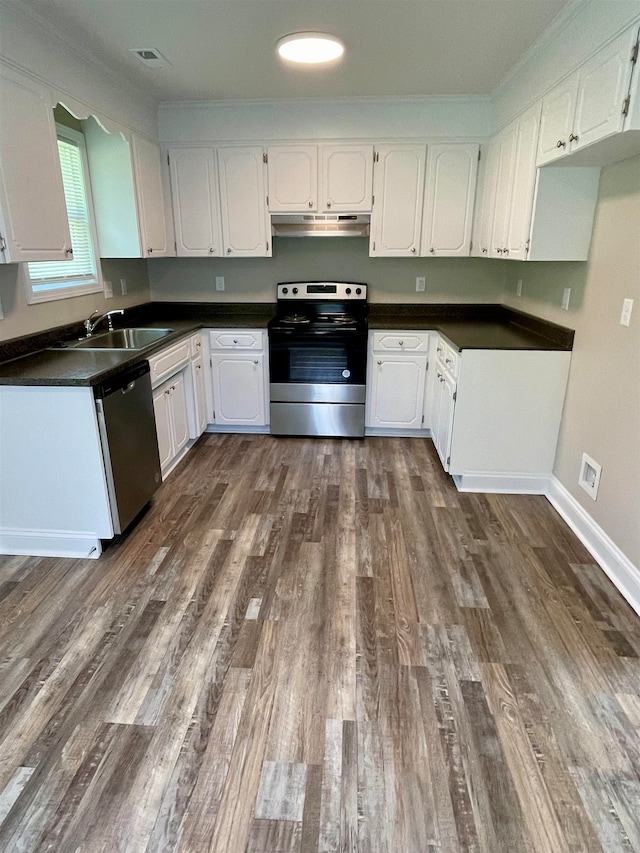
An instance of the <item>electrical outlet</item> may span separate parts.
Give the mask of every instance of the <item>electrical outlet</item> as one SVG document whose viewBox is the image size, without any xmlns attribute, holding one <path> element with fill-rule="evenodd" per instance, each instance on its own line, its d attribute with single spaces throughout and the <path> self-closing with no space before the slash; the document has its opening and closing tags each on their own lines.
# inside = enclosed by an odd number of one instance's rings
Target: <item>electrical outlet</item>
<svg viewBox="0 0 640 853">
<path fill-rule="evenodd" d="M 563 292 L 562 305 L 562 310 L 568 310 L 570 302 L 571 288 L 565 288 Z"/>
<path fill-rule="evenodd" d="M 426 288 L 426 277 L 416 277 L 416 292 L 425 292 Z"/>
<path fill-rule="evenodd" d="M 103 280 L 104 297 L 107 299 L 113 298 L 113 290 L 111 281 Z"/>
<path fill-rule="evenodd" d="M 630 323 L 631 316 L 634 300 L 626 297 L 623 301 L 623 306 L 621 315 L 620 320 L 620 324 L 628 327 Z"/>
<path fill-rule="evenodd" d="M 225 289 L 225 280 L 223 276 L 217 276 L 216 275 L 215 280 L 216 291 L 224 291 Z"/>
<path fill-rule="evenodd" d="M 522 291 L 523 283 L 522 279 L 518 279 L 516 292 L 518 297 L 522 296 Z"/>
<path fill-rule="evenodd" d="M 602 471 L 602 466 L 585 453 L 583 452 L 582 457 L 578 485 L 594 500 L 596 500 Z"/>
<path fill-rule="evenodd" d="M 122 295 L 127 295 L 128 290 L 127 287 L 127 282 L 126 278 L 121 278 L 120 281 L 121 291 Z"/>
</svg>

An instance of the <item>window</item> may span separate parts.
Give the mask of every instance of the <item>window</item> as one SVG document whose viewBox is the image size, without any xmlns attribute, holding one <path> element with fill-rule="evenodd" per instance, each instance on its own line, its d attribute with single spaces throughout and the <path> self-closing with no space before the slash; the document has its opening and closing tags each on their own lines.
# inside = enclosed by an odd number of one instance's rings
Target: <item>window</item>
<svg viewBox="0 0 640 853">
<path fill-rule="evenodd" d="M 27 299 L 30 304 L 102 291 L 100 267 L 96 249 L 96 239 L 84 136 L 69 128 L 58 125 L 58 146 L 74 259 L 67 261 L 29 263 L 25 265 L 25 283 Z"/>
</svg>

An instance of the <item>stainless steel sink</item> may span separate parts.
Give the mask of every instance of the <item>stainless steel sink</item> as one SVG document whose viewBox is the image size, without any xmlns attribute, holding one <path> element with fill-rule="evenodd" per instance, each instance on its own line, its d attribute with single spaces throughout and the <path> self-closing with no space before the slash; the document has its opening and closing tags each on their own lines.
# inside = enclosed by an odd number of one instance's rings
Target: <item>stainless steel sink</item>
<svg viewBox="0 0 640 853">
<path fill-rule="evenodd" d="M 161 328 L 122 328 L 94 335 L 71 344 L 72 348 L 82 348 L 98 350 L 134 350 L 141 349 L 172 333 L 173 329 Z"/>
</svg>

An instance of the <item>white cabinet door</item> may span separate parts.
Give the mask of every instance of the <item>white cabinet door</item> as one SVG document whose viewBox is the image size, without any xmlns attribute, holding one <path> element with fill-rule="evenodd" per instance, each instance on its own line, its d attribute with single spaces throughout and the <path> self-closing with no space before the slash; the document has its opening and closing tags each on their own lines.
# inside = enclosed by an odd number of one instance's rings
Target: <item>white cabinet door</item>
<svg viewBox="0 0 640 853">
<path fill-rule="evenodd" d="M 571 144 L 570 137 L 572 133 L 578 86 L 578 76 L 577 72 L 561 83 L 543 98 L 537 156 L 537 165 L 539 166 L 557 159 L 567 153 Z"/>
<path fill-rule="evenodd" d="M 499 135 L 500 143 L 500 151 L 497 172 L 492 235 L 489 252 L 490 257 L 504 257 L 507 246 L 509 218 L 515 166 L 517 141 L 518 124 L 517 120 L 506 127 Z"/>
<path fill-rule="evenodd" d="M 318 210 L 318 149 L 316 145 L 270 146 L 267 151 L 268 163 L 268 192 L 270 212 L 314 212 Z"/>
<path fill-rule="evenodd" d="M 173 448 L 172 434 L 170 416 L 170 406 L 169 402 L 170 392 L 170 380 L 156 389 L 153 394 L 153 402 L 161 470 L 164 472 L 170 463 L 174 455 Z"/>
<path fill-rule="evenodd" d="M 320 203 L 323 211 L 339 213 L 370 212 L 372 206 L 373 184 L 373 145 L 323 145 L 322 150 L 322 194 Z"/>
<path fill-rule="evenodd" d="M 455 401 L 456 382 L 450 374 L 439 369 L 437 375 L 436 394 L 433 435 L 433 441 L 445 471 L 449 471 L 450 453 Z"/>
<path fill-rule="evenodd" d="M 147 257 L 161 257 L 169 254 L 162 183 L 161 155 L 159 147 L 146 139 L 133 135 L 133 149 L 135 169 L 135 178 L 141 239 L 143 255 Z"/>
<path fill-rule="evenodd" d="M 0 258 L 3 262 L 44 261 L 66 260 L 71 252 L 71 241 L 61 173 L 53 111 L 47 93 L 30 80 L 3 67 L 0 77 Z"/>
<path fill-rule="evenodd" d="M 536 173 L 536 155 L 541 105 L 538 103 L 519 117 L 517 129 L 517 140 L 512 190 L 510 197 L 510 205 L 506 246 L 508 259 L 525 260 L 527 253 L 527 242 L 529 238 Z"/>
<path fill-rule="evenodd" d="M 469 256 L 479 148 L 476 144 L 463 145 L 449 144 L 439 144 L 428 147 L 421 254 L 445 257 Z"/>
<path fill-rule="evenodd" d="M 190 437 L 195 438 L 199 437 L 205 430 L 208 422 L 206 399 L 204 364 L 202 357 L 198 357 L 191 362 L 191 370 L 194 408 L 193 406 L 193 428 Z"/>
<path fill-rule="evenodd" d="M 478 248 L 477 255 L 488 258 L 491 247 L 496 191 L 496 186 L 498 167 L 500 156 L 500 138 L 496 136 L 490 142 L 486 149 L 480 218 L 479 229 Z"/>
<path fill-rule="evenodd" d="M 636 26 L 624 33 L 600 51 L 580 68 L 575 118 L 572 129 L 571 150 L 576 150 L 615 133 L 621 132 L 623 128 L 624 116 L 622 111 L 623 103 L 628 91 L 633 66 L 630 60 L 632 47 L 636 39 Z"/>
<path fill-rule="evenodd" d="M 406 256 L 417 255 L 419 250 L 423 201 L 426 149 L 424 145 L 399 144 L 380 146 L 376 152 L 374 171 L 374 203 L 372 211 L 370 249 L 370 256 Z"/>
<path fill-rule="evenodd" d="M 171 393 L 169 396 L 174 449 L 174 455 L 177 455 L 185 446 L 189 440 L 188 414 L 184 370 L 169 381 Z"/>
<path fill-rule="evenodd" d="M 169 150 L 169 157 L 177 256 L 182 257 L 213 256 L 218 257 L 221 253 L 221 241 L 218 192 L 214 150 L 210 148 L 175 148 Z"/>
<path fill-rule="evenodd" d="M 219 425 L 235 425 L 264 426 L 266 422 L 264 359 L 264 354 L 249 353 L 245 355 L 238 353 L 213 353 L 211 358 L 212 366 L 212 378 L 214 405 L 214 422 Z"/>
<path fill-rule="evenodd" d="M 367 426 L 385 428 L 420 429 L 422 425 L 427 360 L 427 356 L 388 356 L 373 356 L 369 373 L 370 393 L 368 404 Z"/>
<path fill-rule="evenodd" d="M 267 230 L 268 216 L 266 197 L 263 150 L 260 146 L 235 146 L 218 149 L 218 159 L 221 205 L 221 218 L 224 255 L 228 257 L 260 257 L 271 256 L 271 240 Z"/>
</svg>

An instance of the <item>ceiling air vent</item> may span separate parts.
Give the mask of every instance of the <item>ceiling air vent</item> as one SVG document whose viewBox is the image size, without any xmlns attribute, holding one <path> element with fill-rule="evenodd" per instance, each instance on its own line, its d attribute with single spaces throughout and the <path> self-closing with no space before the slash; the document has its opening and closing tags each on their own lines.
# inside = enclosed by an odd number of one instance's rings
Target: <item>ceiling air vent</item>
<svg viewBox="0 0 640 853">
<path fill-rule="evenodd" d="M 167 65 L 168 62 L 157 49 L 151 48 L 135 49 L 129 49 L 146 67 L 153 68 L 159 68 Z"/>
</svg>

